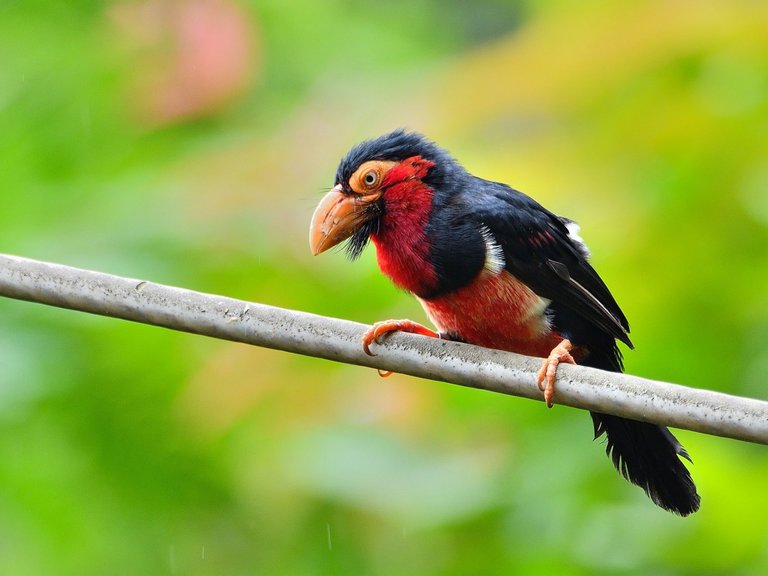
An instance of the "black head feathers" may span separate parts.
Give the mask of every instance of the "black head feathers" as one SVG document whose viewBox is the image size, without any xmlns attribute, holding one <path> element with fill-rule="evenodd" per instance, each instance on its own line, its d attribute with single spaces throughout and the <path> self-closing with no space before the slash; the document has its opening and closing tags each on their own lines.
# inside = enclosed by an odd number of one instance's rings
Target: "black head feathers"
<svg viewBox="0 0 768 576">
<path fill-rule="evenodd" d="M 400 161 L 413 156 L 419 156 L 436 163 L 429 176 L 433 179 L 438 179 L 440 174 L 459 167 L 449 153 L 438 146 L 419 133 L 399 129 L 377 138 L 365 141 L 353 147 L 342 160 L 337 170 L 335 183 L 344 185 L 359 166 L 363 163 L 370 160 L 385 160 Z"/>
</svg>

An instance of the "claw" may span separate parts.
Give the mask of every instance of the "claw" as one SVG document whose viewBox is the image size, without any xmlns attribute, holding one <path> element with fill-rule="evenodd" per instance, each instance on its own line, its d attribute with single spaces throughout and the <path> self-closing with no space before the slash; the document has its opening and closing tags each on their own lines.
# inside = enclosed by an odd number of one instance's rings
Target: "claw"
<svg viewBox="0 0 768 576">
<path fill-rule="evenodd" d="M 371 356 L 376 356 L 370 349 L 370 345 L 375 342 L 379 344 L 381 339 L 389 333 L 399 331 L 413 333 L 431 337 L 435 337 L 440 338 L 439 334 L 415 322 L 408 320 L 389 320 L 377 322 L 365 332 L 362 338 L 362 344 L 364 352 Z M 392 372 L 386 370 L 378 369 L 378 372 L 381 377 L 391 376 Z"/>
<path fill-rule="evenodd" d="M 424 326 L 410 320 L 389 320 L 377 322 L 365 332 L 362 338 L 363 349 L 367 355 L 376 356 L 370 349 L 370 345 L 375 342 L 379 344 L 382 338 L 390 333 L 399 331 L 417 334 L 432 337 L 439 338 L 439 334 Z"/>
<path fill-rule="evenodd" d="M 537 382 L 539 389 L 543 392 L 545 401 L 548 408 L 552 408 L 555 390 L 555 384 L 557 368 L 558 364 L 563 362 L 571 364 L 577 364 L 571 354 L 574 345 L 567 339 L 564 339 L 552 350 L 547 358 L 543 360 L 542 365 L 537 374 Z"/>
</svg>

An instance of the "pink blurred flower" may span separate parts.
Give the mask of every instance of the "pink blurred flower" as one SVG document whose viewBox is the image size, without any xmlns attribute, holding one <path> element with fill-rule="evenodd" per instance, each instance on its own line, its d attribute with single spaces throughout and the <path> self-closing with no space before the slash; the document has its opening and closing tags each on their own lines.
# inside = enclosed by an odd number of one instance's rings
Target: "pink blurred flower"
<svg viewBox="0 0 768 576">
<path fill-rule="evenodd" d="M 126 42 L 134 62 L 135 76 L 134 80 L 139 114 L 144 121 L 154 125 L 163 125 L 211 115 L 236 100 L 255 79 L 259 68 L 258 33 L 253 17 L 233 0 L 143 0 L 117 4 L 110 11 L 111 20 L 116 23 L 120 39 Z"/>
</svg>

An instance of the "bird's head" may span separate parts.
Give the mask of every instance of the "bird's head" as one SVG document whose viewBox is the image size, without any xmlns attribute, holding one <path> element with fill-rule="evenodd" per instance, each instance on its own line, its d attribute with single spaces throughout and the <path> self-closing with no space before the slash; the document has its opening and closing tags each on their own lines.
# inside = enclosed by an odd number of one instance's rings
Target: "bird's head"
<svg viewBox="0 0 768 576">
<path fill-rule="evenodd" d="M 352 258 L 359 256 L 371 236 L 378 233 L 383 218 L 396 195 L 401 198 L 425 189 L 433 190 L 443 181 L 445 172 L 457 166 L 454 161 L 447 153 L 419 134 L 398 130 L 375 139 L 363 142 L 352 149 L 342 160 L 337 170 L 334 187 L 325 195 L 315 210 L 310 227 L 309 242 L 312 253 L 317 255 L 348 239 L 347 250 Z"/>
</svg>

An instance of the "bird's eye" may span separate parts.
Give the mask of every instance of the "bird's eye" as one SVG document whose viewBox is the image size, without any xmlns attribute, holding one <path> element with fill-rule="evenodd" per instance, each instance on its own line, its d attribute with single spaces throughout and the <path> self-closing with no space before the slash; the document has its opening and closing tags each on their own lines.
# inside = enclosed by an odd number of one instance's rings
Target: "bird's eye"
<svg viewBox="0 0 768 576">
<path fill-rule="evenodd" d="M 364 185 L 369 188 L 373 187 L 378 181 L 378 175 L 376 171 L 372 170 L 365 174 L 363 181 Z"/>
<path fill-rule="evenodd" d="M 384 190 L 389 184 L 386 178 L 390 170 L 397 162 L 392 161 L 370 160 L 359 166 L 357 170 L 353 172 L 348 181 L 349 189 L 354 193 L 365 196 L 369 195 L 382 194 Z"/>
</svg>

